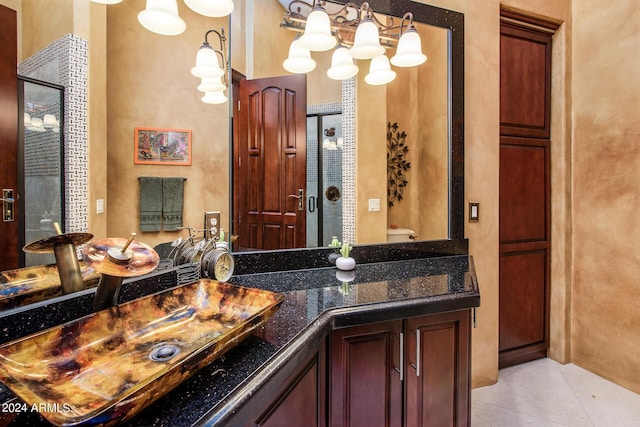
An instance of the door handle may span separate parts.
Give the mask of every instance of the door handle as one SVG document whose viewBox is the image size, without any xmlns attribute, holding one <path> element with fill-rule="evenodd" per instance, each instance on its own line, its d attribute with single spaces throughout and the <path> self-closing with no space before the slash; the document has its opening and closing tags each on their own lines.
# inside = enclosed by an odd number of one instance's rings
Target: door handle
<svg viewBox="0 0 640 427">
<path fill-rule="evenodd" d="M 2 189 L 2 196 L 0 199 L 2 202 L 2 216 L 4 222 L 10 222 L 14 221 L 14 209 L 13 205 L 15 201 L 14 194 L 14 189 Z"/>
<path fill-rule="evenodd" d="M 304 208 L 304 189 L 300 188 L 297 195 L 293 194 L 288 195 L 289 198 L 294 198 L 298 200 L 298 210 L 303 212 Z"/>
</svg>

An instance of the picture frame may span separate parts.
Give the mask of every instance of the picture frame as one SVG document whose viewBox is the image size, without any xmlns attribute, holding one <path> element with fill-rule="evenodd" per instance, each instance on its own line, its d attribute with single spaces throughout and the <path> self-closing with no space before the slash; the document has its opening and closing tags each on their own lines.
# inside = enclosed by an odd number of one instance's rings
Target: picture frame
<svg viewBox="0 0 640 427">
<path fill-rule="evenodd" d="M 192 162 L 192 131 L 185 129 L 157 128 L 142 127 L 136 127 L 134 131 L 134 164 L 166 165 L 183 166 L 190 166 Z"/>
</svg>

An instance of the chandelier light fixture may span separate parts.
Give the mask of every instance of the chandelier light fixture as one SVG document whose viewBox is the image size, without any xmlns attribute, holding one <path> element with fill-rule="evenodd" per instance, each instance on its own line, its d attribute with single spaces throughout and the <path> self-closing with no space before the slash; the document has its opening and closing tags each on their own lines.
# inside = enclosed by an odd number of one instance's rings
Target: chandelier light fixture
<svg viewBox="0 0 640 427">
<path fill-rule="evenodd" d="M 177 0 L 146 0 L 146 4 L 145 9 L 138 14 L 138 20 L 143 27 L 157 34 L 166 35 L 177 35 L 183 33 L 186 28 L 186 23 L 179 17 Z M 233 11 L 234 5 L 233 0 L 184 0 L 184 3 L 193 11 L 204 16 L 211 17 L 224 17 L 229 15 Z M 96 3 L 107 4 L 117 4 L 124 0 L 90 0 Z"/>
<path fill-rule="evenodd" d="M 213 104 L 219 104 L 227 101 L 227 96 L 223 93 L 227 88 L 227 65 L 225 44 L 226 40 L 224 33 L 224 27 L 219 32 L 213 29 L 206 32 L 204 41 L 197 53 L 195 66 L 191 70 L 191 74 L 201 79 L 200 84 L 196 87 L 199 91 L 204 92 L 204 96 L 201 98 L 203 102 Z M 220 43 L 220 49 L 216 50 L 208 43 L 208 36 L 213 33 L 217 35 Z"/>
<path fill-rule="evenodd" d="M 359 68 L 353 60 L 371 60 L 369 72 L 365 78 L 366 82 L 373 85 L 387 84 L 395 79 L 396 73 L 391 69 L 391 65 L 398 67 L 411 67 L 420 65 L 428 59 L 422 52 L 420 36 L 413 23 L 413 14 L 407 11 L 397 25 L 393 17 L 389 17 L 387 24 L 383 23 L 377 18 L 367 2 L 359 6 L 351 2 L 344 5 L 335 11 L 327 12 L 327 2 L 323 0 L 313 0 L 312 4 L 302 0 L 292 0 L 280 26 L 298 32 L 289 49 L 289 57 L 282 63 L 285 69 L 293 73 L 307 73 L 315 69 L 315 62 L 310 56 L 310 51 L 325 51 L 335 48 L 332 57 L 332 64 L 326 74 L 330 79 L 341 80 L 352 77 L 358 73 Z M 395 55 L 389 59 L 385 54 L 386 50 L 396 48 Z M 303 11 L 312 11 L 306 15 Z"/>
</svg>

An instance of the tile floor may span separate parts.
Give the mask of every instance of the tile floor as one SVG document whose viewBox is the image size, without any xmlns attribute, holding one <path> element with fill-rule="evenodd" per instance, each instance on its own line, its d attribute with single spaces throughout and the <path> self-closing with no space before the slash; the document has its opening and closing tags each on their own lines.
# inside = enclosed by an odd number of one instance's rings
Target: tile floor
<svg viewBox="0 0 640 427">
<path fill-rule="evenodd" d="M 472 390 L 472 427 L 516 427 L 520 426 L 535 427 L 612 427 L 616 426 L 633 427 L 640 427 L 640 394 L 634 393 L 573 364 L 562 365 L 549 359 L 542 359 L 531 362 L 499 370 L 499 380 L 497 384 Z"/>
</svg>

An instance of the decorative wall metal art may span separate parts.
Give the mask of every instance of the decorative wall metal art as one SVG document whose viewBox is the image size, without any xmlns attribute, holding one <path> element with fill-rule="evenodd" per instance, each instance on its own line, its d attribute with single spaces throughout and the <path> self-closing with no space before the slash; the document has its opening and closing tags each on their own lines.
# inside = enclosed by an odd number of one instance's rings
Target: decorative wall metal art
<svg viewBox="0 0 640 427">
<path fill-rule="evenodd" d="M 140 127 L 135 129 L 135 142 L 134 164 L 183 165 L 191 165 L 191 130 L 154 128 L 144 128 Z"/>
<path fill-rule="evenodd" d="M 397 202 L 403 200 L 403 192 L 408 183 L 406 173 L 410 168 L 410 163 L 405 159 L 409 150 L 406 144 L 406 132 L 402 131 L 398 131 L 398 124 L 389 122 L 387 126 L 387 164 L 388 186 L 387 190 L 388 200 L 388 207 L 392 207 Z"/>
</svg>

